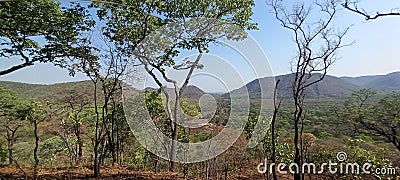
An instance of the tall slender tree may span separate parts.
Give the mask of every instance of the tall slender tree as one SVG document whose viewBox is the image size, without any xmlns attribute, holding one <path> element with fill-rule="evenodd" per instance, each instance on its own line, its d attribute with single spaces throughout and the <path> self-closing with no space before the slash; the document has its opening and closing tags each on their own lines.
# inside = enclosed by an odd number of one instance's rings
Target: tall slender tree
<svg viewBox="0 0 400 180">
<path fill-rule="evenodd" d="M 305 118 L 305 113 L 304 102 L 307 88 L 323 80 L 332 64 L 337 58 L 336 54 L 337 50 L 347 45 L 342 42 L 343 38 L 347 32 L 349 27 L 340 32 L 336 31 L 332 25 L 338 8 L 339 2 L 335 0 L 318 1 L 307 5 L 304 3 L 294 3 L 291 9 L 283 7 L 283 2 L 279 0 L 270 0 L 268 3 L 272 8 L 276 18 L 284 28 L 292 32 L 293 34 L 297 52 L 291 63 L 291 87 L 294 106 L 295 110 L 293 114 L 294 128 L 294 142 L 295 152 L 294 163 L 298 165 L 294 178 L 296 180 L 304 179 L 300 172 L 300 167 L 302 167 L 302 157 L 300 149 L 302 149 L 301 137 L 302 137 L 303 122 Z M 317 20 L 314 23 L 311 17 L 311 13 L 319 12 Z"/>
</svg>

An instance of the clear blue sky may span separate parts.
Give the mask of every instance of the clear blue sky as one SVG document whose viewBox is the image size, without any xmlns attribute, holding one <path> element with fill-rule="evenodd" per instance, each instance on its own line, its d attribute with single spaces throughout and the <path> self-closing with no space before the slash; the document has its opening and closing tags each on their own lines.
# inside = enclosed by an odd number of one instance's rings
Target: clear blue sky
<svg viewBox="0 0 400 180">
<path fill-rule="evenodd" d="M 342 49 L 338 54 L 340 58 L 332 67 L 328 74 L 338 76 L 355 76 L 385 74 L 396 71 L 400 71 L 400 16 L 396 17 L 385 17 L 371 21 L 365 21 L 363 17 L 345 10 L 341 10 L 335 20 L 335 24 L 339 27 L 343 27 L 347 25 L 354 24 L 344 41 L 349 42 L 356 41 L 354 45 Z M 285 74 L 290 72 L 289 60 L 294 56 L 295 51 L 291 32 L 282 28 L 279 23 L 275 20 L 273 15 L 265 0 L 257 0 L 254 9 L 253 21 L 259 23 L 259 30 L 250 32 L 250 35 L 254 37 L 261 47 L 267 56 L 272 69 L 275 75 Z M 63 82 L 83 80 L 88 79 L 83 75 L 78 73 L 76 77 L 69 77 L 67 71 L 56 67 L 50 64 L 36 64 L 35 66 L 29 67 L 0 77 L 0 80 L 49 84 Z M 373 13 L 377 11 L 389 11 L 394 8 L 400 8 L 400 0 L 384 0 L 380 1 L 372 0 L 362 0 L 359 6 Z M 11 60 L 1 59 L 0 68 L 4 69 L 14 64 Z M 211 86 L 203 82 L 204 89 L 210 91 L 219 91 L 219 89 Z M 247 82 L 253 80 L 254 76 L 244 73 L 243 81 Z M 240 66 L 240 62 L 235 65 Z M 246 73 L 246 70 L 241 71 Z"/>
</svg>

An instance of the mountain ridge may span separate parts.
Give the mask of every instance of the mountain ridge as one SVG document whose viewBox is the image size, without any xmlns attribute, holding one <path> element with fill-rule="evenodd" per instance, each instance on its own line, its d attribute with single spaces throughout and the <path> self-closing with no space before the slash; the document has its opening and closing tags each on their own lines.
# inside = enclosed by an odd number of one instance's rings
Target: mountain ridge
<svg viewBox="0 0 400 180">
<path fill-rule="evenodd" d="M 384 75 L 376 75 L 353 77 L 339 77 L 328 75 L 320 82 L 309 87 L 306 91 L 306 97 L 311 98 L 341 98 L 350 96 L 352 92 L 364 88 L 371 88 L 378 91 L 400 91 L 400 72 L 394 72 Z M 88 80 L 86 81 L 68 82 L 64 83 L 46 84 L 33 84 L 8 81 L 0 81 L 0 86 L 16 91 L 22 96 L 26 98 L 34 97 L 41 98 L 47 98 L 57 96 L 73 91 L 79 91 L 90 94 L 93 84 Z M 286 74 L 273 77 L 266 77 L 252 80 L 245 85 L 228 93 L 219 95 L 226 98 L 232 96 L 246 97 L 246 89 L 251 99 L 252 98 L 260 98 L 263 94 L 263 98 L 272 98 L 275 80 L 279 80 L 281 81 L 278 87 L 278 97 L 283 98 L 291 98 L 291 92 L 290 83 L 293 78 L 293 74 Z M 214 93 L 208 93 L 193 85 L 189 85 L 184 93 L 184 97 L 190 99 L 198 99 L 205 94 L 212 94 L 215 96 L 219 96 Z M 313 74 L 311 78 L 312 79 L 318 78 L 318 74 Z M 169 87 L 167 91 L 172 91 Z M 264 92 L 261 94 L 261 88 Z M 262 88 L 260 86 L 261 83 Z"/>
</svg>

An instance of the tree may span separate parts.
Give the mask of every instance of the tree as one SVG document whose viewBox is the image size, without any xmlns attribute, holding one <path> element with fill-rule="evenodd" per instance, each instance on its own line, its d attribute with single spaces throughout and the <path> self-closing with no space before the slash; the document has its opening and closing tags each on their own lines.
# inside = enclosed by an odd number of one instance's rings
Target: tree
<svg viewBox="0 0 400 180">
<path fill-rule="evenodd" d="M 277 96 L 277 91 L 280 80 L 277 80 L 275 85 L 274 92 L 273 100 L 274 106 L 273 116 L 271 122 L 271 132 L 272 150 L 272 163 L 276 164 L 276 138 L 276 132 L 275 126 L 278 112 L 281 104 L 281 100 L 278 102 L 276 102 Z M 276 176 L 275 166 L 272 172 L 274 180 L 277 180 L 277 174 Z"/>
<path fill-rule="evenodd" d="M 243 38 L 243 33 L 245 29 L 249 30 L 256 29 L 256 24 L 249 22 L 252 14 L 251 8 L 254 4 L 253 0 L 237 1 L 219 1 L 204 0 L 195 2 L 183 0 L 167 2 L 159 0 L 150 2 L 142 0 L 133 2 L 127 1 L 121 1 L 118 5 L 105 3 L 98 3 L 96 6 L 101 8 L 98 12 L 100 19 L 106 19 L 108 26 L 104 28 L 106 34 L 114 43 L 114 45 L 129 56 L 133 55 L 139 62 L 156 83 L 161 90 L 166 98 L 165 107 L 169 121 L 172 138 L 169 157 L 170 161 L 170 171 L 175 171 L 175 158 L 177 150 L 179 109 L 180 99 L 188 84 L 193 71 L 201 66 L 199 62 L 203 54 L 208 51 L 208 45 L 214 41 L 216 37 L 226 37 L 229 39 L 239 39 Z M 159 28 L 169 23 L 185 24 L 185 19 L 198 17 L 210 18 L 214 21 L 209 21 L 199 20 L 203 22 L 196 24 L 192 22 L 184 25 L 182 31 L 195 36 L 178 37 L 179 32 L 181 28 L 166 28 L 173 31 L 162 35 L 165 38 L 157 39 L 146 39 L 152 33 Z M 181 64 L 176 64 L 175 58 L 184 50 L 196 50 L 198 54 L 197 58 L 192 61 L 188 59 Z M 179 85 L 178 81 L 167 76 L 166 69 L 172 69 L 177 70 L 186 70 L 187 74 L 184 78 L 183 84 Z M 219 20 L 223 20 L 236 25 L 241 28 L 234 30 L 229 30 L 223 25 L 218 28 L 215 19 Z M 173 87 L 173 92 L 169 94 L 166 90 L 166 85 L 161 82 L 166 80 L 166 83 Z M 159 53 L 159 57 L 150 57 L 152 55 Z M 218 29 L 219 32 L 211 32 L 210 30 Z M 156 74 L 162 74 L 158 78 Z M 203 23 L 200 27 L 195 25 L 199 25 Z M 157 50 L 155 54 L 153 50 Z"/>
<path fill-rule="evenodd" d="M 53 132 L 57 135 L 61 137 L 70 154 L 70 155 L 74 155 L 75 163 L 79 165 L 81 162 L 83 154 L 83 148 L 84 144 L 82 135 L 84 134 L 82 127 L 87 117 L 85 111 L 88 107 L 90 102 L 89 101 L 85 94 L 80 93 L 76 92 L 70 92 L 70 95 L 63 98 L 63 99 L 66 104 L 64 108 L 65 114 L 65 118 L 61 121 L 64 128 L 64 133 L 62 134 L 58 132 Z M 76 139 L 76 144 L 71 145 L 69 142 L 69 135 L 72 134 Z"/>
<path fill-rule="evenodd" d="M 11 164 L 13 163 L 13 146 L 16 140 L 16 134 L 17 130 L 21 127 L 24 117 L 24 111 L 26 108 L 25 104 L 18 97 L 16 92 L 9 90 L 0 87 L 0 116 L 1 120 L 0 122 L 1 126 L 0 128 L 2 133 L 7 141 L 8 159 L 8 163 Z"/>
<path fill-rule="evenodd" d="M 351 97 L 347 100 L 343 114 L 343 118 L 345 118 L 347 122 L 353 123 L 356 130 L 358 132 L 364 133 L 376 136 L 384 137 L 387 141 L 391 143 L 400 151 L 400 138 L 399 134 L 400 124 L 400 93 L 394 92 L 388 94 L 376 103 L 371 102 L 376 92 L 371 89 L 363 89 L 353 93 Z"/>
<path fill-rule="evenodd" d="M 61 3 L 50 0 L 35 0 L 31 1 L 25 0 L 20 0 L 16 1 L 0 1 L 0 56 L 4 61 L 10 59 L 14 61 L 18 59 L 23 62 L 19 64 L 0 71 L 0 76 L 10 73 L 25 67 L 31 66 L 38 62 L 51 62 L 59 66 L 63 66 L 67 58 L 80 57 L 80 49 L 76 45 L 79 41 L 78 36 L 80 31 L 85 31 L 87 27 L 83 25 L 86 20 L 87 13 L 81 6 L 76 5 L 69 8 L 61 7 Z"/>
<path fill-rule="evenodd" d="M 350 11 L 365 17 L 366 20 L 372 20 L 376 19 L 380 17 L 389 16 L 400 16 L 400 12 L 398 10 L 392 9 L 391 12 L 382 13 L 378 12 L 377 11 L 375 15 L 371 15 L 371 13 L 369 13 L 364 9 L 363 8 L 359 9 L 358 6 L 359 1 L 349 0 L 345 0 L 343 4 L 342 2 L 342 6 L 346 9 Z"/>
<path fill-rule="evenodd" d="M 128 57 L 122 53 L 112 44 L 110 39 L 103 32 L 99 32 L 94 28 L 89 33 L 88 37 L 84 37 L 85 41 L 80 46 L 83 50 L 84 53 L 81 58 L 71 62 L 68 66 L 71 71 L 71 75 L 74 75 L 76 71 L 84 73 L 93 82 L 93 97 L 96 117 L 95 124 L 95 133 L 93 142 L 94 160 L 94 164 L 93 173 L 96 178 L 100 175 L 100 168 L 101 164 L 104 160 L 105 154 L 109 151 L 111 152 L 113 165 L 117 165 L 117 138 L 116 134 L 118 125 L 116 126 L 117 121 L 118 107 L 122 101 L 122 79 L 125 73 L 126 68 L 128 64 Z M 107 145 L 107 150 L 103 147 Z"/>
<path fill-rule="evenodd" d="M 295 3 L 289 11 L 284 8 L 282 1 L 276 0 L 272 0 L 268 2 L 272 8 L 276 18 L 284 28 L 290 30 L 293 34 L 297 52 L 291 64 L 292 71 L 291 78 L 291 87 L 293 98 L 293 103 L 295 110 L 293 114 L 294 128 L 294 138 L 295 154 L 294 161 L 300 168 L 302 165 L 302 160 L 301 155 L 302 143 L 299 144 L 299 136 L 301 142 L 303 123 L 305 116 L 304 101 L 307 88 L 323 80 L 328 70 L 336 59 L 336 54 L 337 50 L 345 46 L 342 42 L 343 37 L 347 32 L 349 27 L 338 33 L 332 26 L 333 20 L 337 12 L 338 4 L 337 0 L 329 0 L 322 2 L 316 2 L 312 3 L 308 6 L 303 3 Z M 311 14 L 316 12 L 320 13 L 316 21 L 312 22 Z M 299 180 L 301 176 L 298 169 L 294 175 L 294 179 Z"/>
<path fill-rule="evenodd" d="M 38 101 L 32 101 L 27 112 L 27 118 L 30 123 L 33 124 L 34 128 L 35 144 L 34 153 L 33 151 L 34 159 L 34 179 L 37 179 L 38 171 L 39 159 L 38 155 L 39 145 L 39 141 L 40 139 L 38 133 L 38 127 L 39 123 L 43 122 L 43 121 L 51 116 L 51 111 L 50 113 L 51 108 L 51 104 L 48 100 L 43 103 Z"/>
</svg>

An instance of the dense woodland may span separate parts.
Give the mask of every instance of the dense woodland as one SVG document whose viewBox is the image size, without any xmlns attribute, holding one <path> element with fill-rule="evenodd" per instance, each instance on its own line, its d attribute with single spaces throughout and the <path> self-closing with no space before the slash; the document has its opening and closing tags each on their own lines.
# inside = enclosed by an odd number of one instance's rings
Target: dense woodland
<svg viewBox="0 0 400 180">
<path fill-rule="evenodd" d="M 270 100 L 274 106 L 269 114 L 261 113 L 260 89 L 251 89 L 246 86 L 253 96 L 247 97 L 250 101 L 250 110 L 234 118 L 246 118 L 247 122 L 241 135 L 229 149 L 212 159 L 195 163 L 178 163 L 174 161 L 177 152 L 182 151 L 174 142 L 198 143 L 211 139 L 225 129 L 234 134 L 237 130 L 235 126 L 227 126 L 232 107 L 230 94 L 212 94 L 216 102 L 215 114 L 200 111 L 199 98 L 207 93 L 189 83 L 193 70 L 202 68 L 201 59 L 218 36 L 240 41 L 246 37 L 244 31 L 257 30 L 257 24 L 251 20 L 253 0 L 213 1 L 149 1 L 145 0 L 101 2 L 61 2 L 49 0 L 0 1 L 0 58 L 15 61 L 21 64 L 0 70 L 0 76 L 14 72 L 37 63 L 50 63 L 67 70 L 71 76 L 80 73 L 86 75 L 89 80 L 85 81 L 48 85 L 38 85 L 10 82 L 0 82 L 0 179 L 85 179 L 89 178 L 172 179 L 377 179 L 398 179 L 400 171 L 400 98 L 399 87 L 392 86 L 386 90 L 360 87 L 349 88 L 349 92 L 332 93 L 331 97 L 314 95 L 322 91 L 315 90 L 317 84 L 329 84 L 325 79 L 335 79 L 328 76 L 327 72 L 336 59 L 336 51 L 351 45 L 341 42 L 349 28 L 337 32 L 332 23 L 339 7 L 361 14 L 369 20 L 384 16 L 396 15 L 396 13 L 369 15 L 357 9 L 356 2 L 322 1 L 309 5 L 325 15 L 316 24 L 309 21 L 308 15 L 315 12 L 307 9 L 308 4 L 297 4 L 292 7 L 286 7 L 279 1 L 272 0 L 267 2 L 283 28 L 293 33 L 297 47 L 292 66 L 292 74 L 275 78 L 276 84 L 269 89 L 275 92 Z M 136 100 L 124 95 L 123 90 L 132 94 L 141 94 L 145 99 L 145 106 L 152 121 L 166 136 L 175 141 L 169 144 L 169 161 L 152 153 L 140 144 L 133 134 L 126 114 L 135 114 L 134 107 L 125 108 L 124 102 Z M 347 152 L 346 162 L 363 164 L 368 161 L 376 168 L 393 168 L 397 174 L 333 174 L 328 171 L 318 174 L 305 173 L 281 174 L 272 169 L 263 174 L 257 172 L 257 165 L 262 162 L 287 164 L 311 162 L 319 165 L 328 161 L 337 162 L 337 152 Z M 196 17 L 204 17 L 226 21 L 237 26 L 233 30 L 228 26 L 221 28 L 217 22 L 198 20 L 207 25 L 196 29 L 189 25 L 182 26 L 186 32 L 207 35 L 184 37 L 168 37 L 153 47 L 154 39 L 145 42 L 152 32 L 168 23 Z M 130 69 L 132 56 L 138 57 L 133 66 L 141 69 L 160 87 L 141 89 L 127 88 L 126 71 Z M 269 119 L 268 131 L 255 148 L 247 148 L 258 121 Z M 211 119 L 204 127 L 186 128 L 177 123 L 184 118 L 183 113 L 197 119 Z M 187 72 L 184 83 L 180 84 L 166 74 L 166 68 Z M 175 59 L 186 50 L 197 51 L 197 58 L 178 64 Z M 146 50 L 156 51 L 156 57 L 152 54 L 145 54 Z M 177 43 L 164 45 L 164 41 Z M 390 85 L 397 84 L 396 77 Z M 170 83 L 167 89 L 163 81 Z"/>
</svg>

